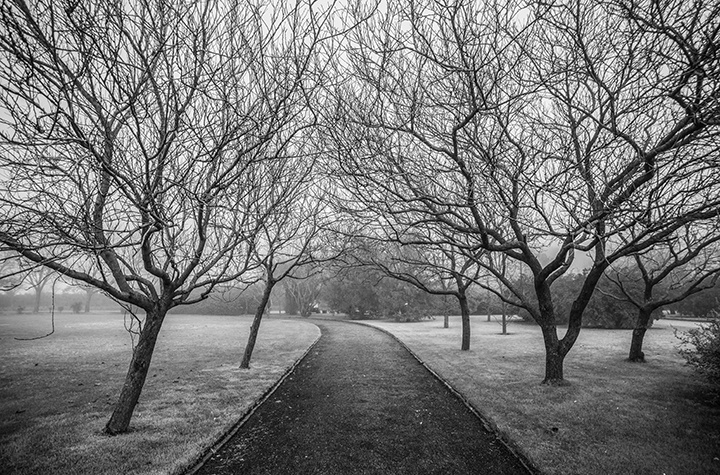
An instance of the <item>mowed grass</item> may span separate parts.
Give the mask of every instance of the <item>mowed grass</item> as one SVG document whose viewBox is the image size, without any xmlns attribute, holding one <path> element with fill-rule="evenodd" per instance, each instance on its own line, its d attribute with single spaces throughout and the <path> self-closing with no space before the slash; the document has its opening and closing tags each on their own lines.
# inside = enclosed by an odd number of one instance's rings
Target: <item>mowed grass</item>
<svg viewBox="0 0 720 475">
<path fill-rule="evenodd" d="M 539 384 L 544 376 L 544 353 L 542 337 L 537 327 L 513 322 L 509 327 L 510 335 L 500 335 L 501 327 L 496 321 L 486 322 L 484 317 L 472 317 L 471 351 L 460 351 L 460 320 L 451 316 L 450 329 L 443 329 L 442 319 L 415 323 L 369 322 L 394 334 L 466 398 L 542 471 L 549 474 L 632 474 L 679 475 L 720 473 L 720 408 L 708 403 L 709 386 L 695 376 L 675 350 L 679 342 L 674 336 L 673 326 L 682 331 L 692 327 L 693 323 L 660 321 L 646 334 L 645 351 L 647 364 L 625 362 L 631 336 L 631 331 L 583 329 L 577 343 L 566 359 L 565 374 L 571 385 L 566 387 L 550 387 Z"/>
<path fill-rule="evenodd" d="M 239 370 L 239 366 L 251 322 L 249 317 L 169 315 L 161 331 L 147 381 L 132 421 L 132 433 L 113 437 L 100 434 L 118 397 L 131 356 L 131 338 L 124 328 L 123 317 L 117 314 L 56 314 L 56 333 L 47 338 L 31 341 L 19 341 L 15 339 L 44 335 L 50 328 L 50 315 L 0 315 L 0 472 L 19 474 L 132 474 L 179 473 L 234 424 L 265 391 L 273 385 L 319 336 L 319 329 L 308 322 L 267 319 L 262 323 L 250 370 Z"/>
</svg>

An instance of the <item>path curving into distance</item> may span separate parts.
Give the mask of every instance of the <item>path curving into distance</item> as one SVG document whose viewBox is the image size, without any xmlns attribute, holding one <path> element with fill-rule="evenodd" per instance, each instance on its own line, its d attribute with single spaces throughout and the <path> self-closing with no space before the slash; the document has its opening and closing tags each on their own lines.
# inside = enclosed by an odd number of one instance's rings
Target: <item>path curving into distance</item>
<svg viewBox="0 0 720 475">
<path fill-rule="evenodd" d="M 333 321 L 316 321 L 322 332 L 319 342 L 293 372 L 244 424 L 233 437 L 194 474 L 205 475 L 248 474 L 527 474 L 528 470 L 465 405 L 428 371 L 401 345 L 390 336 L 376 329 L 360 325 Z"/>
</svg>

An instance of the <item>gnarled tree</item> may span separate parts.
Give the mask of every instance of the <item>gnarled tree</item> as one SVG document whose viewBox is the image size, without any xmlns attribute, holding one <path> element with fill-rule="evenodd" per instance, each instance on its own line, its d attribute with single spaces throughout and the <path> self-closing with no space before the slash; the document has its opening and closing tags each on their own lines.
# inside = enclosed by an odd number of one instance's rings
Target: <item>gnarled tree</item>
<svg viewBox="0 0 720 475">
<path fill-rule="evenodd" d="M 110 434 L 126 432 L 145 380 L 160 329 L 170 308 L 206 298 L 215 286 L 232 281 L 245 272 L 254 232 L 264 217 L 250 212 L 253 190 L 267 182 L 257 180 L 257 168 L 278 158 L 275 137 L 293 135 L 288 129 L 305 127 L 297 105 L 305 103 L 305 89 L 313 85 L 307 73 L 321 35 L 312 5 L 230 1 L 191 2 L 156 0 L 65 2 L 6 0 L 0 10 L 3 25 L 0 38 L 0 243 L 28 260 L 99 289 L 127 307 L 142 309 L 142 324 L 122 390 L 105 431 Z"/>
</svg>

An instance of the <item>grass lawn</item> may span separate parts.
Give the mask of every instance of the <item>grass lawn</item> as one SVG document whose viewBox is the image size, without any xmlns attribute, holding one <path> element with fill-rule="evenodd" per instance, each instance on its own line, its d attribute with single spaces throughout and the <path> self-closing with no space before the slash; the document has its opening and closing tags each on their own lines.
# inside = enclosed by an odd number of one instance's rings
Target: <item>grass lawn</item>
<svg viewBox="0 0 720 475">
<path fill-rule="evenodd" d="M 119 314 L 56 314 L 56 332 L 50 337 L 32 341 L 19 341 L 14 339 L 45 335 L 50 327 L 50 315 L 0 315 L 0 473 L 34 474 L 45 473 L 62 474 L 177 473 L 186 467 L 248 410 L 255 400 L 274 384 L 319 335 L 317 326 L 298 320 L 267 319 L 262 323 L 250 370 L 238 370 L 251 322 L 249 317 L 169 315 L 160 335 L 146 384 L 133 418 L 131 433 L 115 437 L 100 435 L 120 391 L 130 358 L 131 341 Z"/>
<path fill-rule="evenodd" d="M 630 331 L 583 329 L 575 346 L 566 359 L 565 374 L 571 385 L 566 387 L 548 387 L 539 384 L 544 374 L 544 353 L 541 333 L 537 327 L 513 322 L 509 327 L 510 335 L 501 335 L 498 322 L 486 322 L 484 317 L 472 317 L 471 351 L 460 352 L 460 317 L 450 318 L 450 329 L 444 329 L 442 319 L 412 323 L 378 321 L 364 322 L 386 329 L 398 337 L 422 360 L 462 394 L 544 472 L 551 474 L 630 474 L 680 475 L 720 473 L 720 407 L 708 404 L 708 386 L 696 377 L 676 352 L 677 341 L 670 326 L 686 331 L 694 323 L 659 321 L 646 335 L 645 352 L 648 362 L 644 364 L 626 362 L 631 335 Z"/>
</svg>

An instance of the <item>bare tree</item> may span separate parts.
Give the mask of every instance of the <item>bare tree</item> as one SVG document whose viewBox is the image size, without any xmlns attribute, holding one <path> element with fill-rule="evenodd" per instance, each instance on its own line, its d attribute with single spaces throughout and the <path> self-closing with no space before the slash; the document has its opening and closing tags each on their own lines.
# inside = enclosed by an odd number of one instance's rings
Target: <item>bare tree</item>
<svg viewBox="0 0 720 475">
<path fill-rule="evenodd" d="M 89 314 L 91 307 L 91 303 L 92 297 L 100 291 L 97 287 L 87 284 L 81 281 L 70 281 L 68 284 L 80 288 L 84 292 L 85 296 L 84 301 L 84 312 Z M 94 278 L 98 278 L 97 270 L 95 269 L 93 265 L 90 264 L 85 267 L 87 269 L 86 273 Z"/>
<path fill-rule="evenodd" d="M 512 272 L 509 268 L 508 258 L 507 254 L 500 254 L 498 255 L 487 255 L 484 260 L 480 261 L 480 266 L 485 268 L 492 269 L 492 274 L 497 276 L 483 279 L 478 282 L 479 286 L 488 292 L 488 295 L 494 295 L 498 296 L 500 302 L 502 334 L 507 335 L 508 315 L 508 302 L 512 302 L 508 289 L 505 283 L 513 277 L 518 278 L 518 273 Z M 488 309 L 488 321 L 492 320 Z M 522 283 L 522 275 L 520 272 L 519 279 Z"/>
<path fill-rule="evenodd" d="M 315 183 L 312 179 L 313 163 L 300 155 L 293 165 L 279 171 L 278 176 L 282 177 L 272 189 L 273 195 L 268 203 L 258 202 L 260 208 L 270 204 L 271 211 L 258 229 L 252 251 L 252 258 L 258 265 L 264 285 L 263 295 L 257 307 L 240 367 L 245 369 L 249 368 L 263 315 L 266 309 L 273 290 L 278 283 L 286 279 L 304 275 L 304 268 L 334 257 L 328 254 L 326 221 L 328 217 L 324 210 L 326 204 L 311 191 Z"/>
<path fill-rule="evenodd" d="M 125 433 L 144 384 L 157 338 L 168 309 L 207 298 L 215 287 L 244 275 L 248 265 L 252 234 L 265 216 L 251 213 L 252 192 L 267 182 L 259 180 L 258 170 L 277 159 L 294 132 L 305 127 L 308 117 L 302 113 L 312 82 L 308 74 L 321 36 L 324 14 L 301 2 L 290 6 L 238 1 L 197 3 L 166 0 L 139 0 L 123 4 L 98 1 L 64 4 L 48 1 L 31 2 L 6 0 L 0 10 L 3 28 L 0 32 L 0 242 L 32 262 L 43 265 L 64 276 L 94 286 L 127 308 L 138 308 L 144 313 L 126 379 L 105 432 L 111 434 Z"/>
<path fill-rule="evenodd" d="M 544 383 L 564 384 L 563 362 L 580 333 L 583 313 L 601 276 L 612 262 L 661 242 L 687 223 L 716 215 L 720 204 L 715 157 L 720 110 L 717 97 L 720 65 L 714 52 L 719 40 L 718 13 L 710 4 L 670 1 L 660 9 L 652 2 L 576 0 L 571 2 L 526 6 L 503 2 L 411 2 L 391 5 L 348 39 L 347 62 L 336 66 L 346 72 L 346 81 L 331 91 L 335 99 L 329 129 L 340 185 L 360 199 L 353 212 L 379 216 L 404 228 L 434 225 L 442 236 L 460 235 L 467 239 L 466 253 L 505 254 L 517 270 L 531 276 L 531 288 L 524 288 L 493 259 L 482 264 L 508 289 L 499 295 L 507 303 L 526 309 L 542 330 L 546 354 Z M 561 338 L 558 334 L 552 285 L 573 266 L 576 254 L 589 254 L 589 269 L 570 310 L 568 329 Z M 617 234 L 635 223 L 646 223 L 631 241 L 623 241 Z"/>
<path fill-rule="evenodd" d="M 643 341 L 653 313 L 664 306 L 679 302 L 699 292 L 714 287 L 720 277 L 720 260 L 717 244 L 720 239 L 717 224 L 700 222 L 687 225 L 665 240 L 657 243 L 652 247 L 627 258 L 632 264 L 612 266 L 606 273 L 609 279 L 615 286 L 616 292 L 602 292 L 614 298 L 631 303 L 638 311 L 637 318 L 633 332 L 628 359 L 633 362 L 644 362 Z"/>
<path fill-rule="evenodd" d="M 83 287 L 83 289 L 85 293 L 84 312 L 89 313 L 91 309 L 91 302 L 92 298 L 98 291 L 96 288 L 92 287 Z"/>
<path fill-rule="evenodd" d="M 26 286 L 33 291 L 34 294 L 33 313 L 39 313 L 42 298 L 42 294 L 46 284 L 54 274 L 52 270 L 46 267 L 40 266 L 31 262 L 30 262 L 29 266 L 25 261 L 21 262 L 21 267 L 25 273 L 23 281 Z"/>
<path fill-rule="evenodd" d="M 286 301 L 291 300 L 297 311 L 301 316 L 306 318 L 311 316 L 318 302 L 318 300 L 322 292 L 325 279 L 322 265 L 309 265 L 298 269 L 285 282 Z"/>
<path fill-rule="evenodd" d="M 470 349 L 471 328 L 468 290 L 474 282 L 478 281 L 482 268 L 477 265 L 477 256 L 469 257 L 449 244 L 434 244 L 431 235 L 425 235 L 415 232 L 402 237 L 396 234 L 392 237 L 386 235 L 383 241 L 371 240 L 369 245 L 376 252 L 369 252 L 366 259 L 359 255 L 354 256 L 363 264 L 378 269 L 385 275 L 410 284 L 428 294 L 454 297 L 457 301 L 460 310 L 462 331 L 461 342 L 461 350 L 466 351 Z"/>
</svg>

